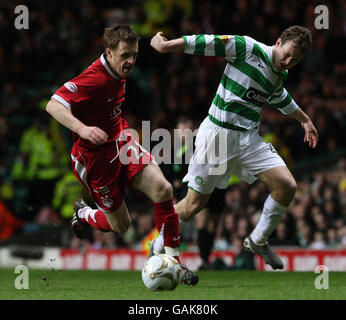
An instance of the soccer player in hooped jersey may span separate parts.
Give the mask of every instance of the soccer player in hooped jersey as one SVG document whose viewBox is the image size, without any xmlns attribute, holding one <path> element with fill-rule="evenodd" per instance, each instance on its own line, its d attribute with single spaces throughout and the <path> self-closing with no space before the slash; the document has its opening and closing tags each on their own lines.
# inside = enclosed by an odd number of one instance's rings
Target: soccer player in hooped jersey
<svg viewBox="0 0 346 320">
<path fill-rule="evenodd" d="M 184 181 L 188 183 L 188 192 L 185 198 L 176 204 L 175 209 L 180 218 L 181 226 L 203 208 L 215 188 L 227 188 L 229 177 L 233 173 L 242 180 L 250 184 L 259 179 L 269 187 L 271 193 L 266 200 L 260 220 L 250 235 L 244 239 L 244 248 L 263 257 L 265 262 L 275 269 L 283 269 L 283 264 L 280 258 L 269 248 L 267 240 L 278 224 L 293 198 L 297 187 L 295 180 L 283 161 L 271 144 L 264 142 L 258 133 L 260 113 L 265 102 L 276 109 L 300 122 L 305 132 L 304 140 L 314 149 L 318 141 L 318 133 L 310 118 L 298 106 L 283 86 L 288 70 L 300 62 L 311 47 L 311 32 L 302 26 L 293 26 L 284 30 L 273 46 L 263 44 L 248 36 L 226 35 L 192 35 L 168 41 L 160 31 L 151 39 L 151 46 L 161 53 L 182 51 L 188 54 L 223 57 L 226 61 L 226 66 L 208 115 L 200 126 L 196 140 L 196 148 Z M 202 164 L 197 161 L 200 155 L 208 152 L 208 141 L 219 138 L 220 134 L 225 134 L 227 141 L 226 169 L 224 175 L 210 175 L 209 171 L 215 164 L 208 163 Z M 162 237 L 158 237 L 152 244 L 151 252 L 155 253 L 163 250 Z"/>
<path fill-rule="evenodd" d="M 104 37 L 105 52 L 82 73 L 59 88 L 46 106 L 46 110 L 58 121 L 72 131 L 74 143 L 71 154 L 73 172 L 89 192 L 99 209 L 92 209 L 81 199 L 75 200 L 72 227 L 75 234 L 79 239 L 85 237 L 85 231 L 90 226 L 105 232 L 111 231 L 122 233 L 127 231 L 131 223 L 127 207 L 124 201 L 125 185 L 130 186 L 144 193 L 153 201 L 156 226 L 164 238 L 165 252 L 179 261 L 180 236 L 179 231 L 179 220 L 173 206 L 173 197 L 172 186 L 164 177 L 159 167 L 149 153 L 141 147 L 136 139 L 129 131 L 127 121 L 121 117 L 121 104 L 125 98 L 125 86 L 126 80 L 132 73 L 138 53 L 138 36 L 128 24 L 116 24 L 104 30 Z M 199 277 L 182 265 L 182 284 L 195 285 Z M 127 157 L 123 158 L 124 152 Z M 129 160 L 124 163 L 123 159 Z"/>
</svg>

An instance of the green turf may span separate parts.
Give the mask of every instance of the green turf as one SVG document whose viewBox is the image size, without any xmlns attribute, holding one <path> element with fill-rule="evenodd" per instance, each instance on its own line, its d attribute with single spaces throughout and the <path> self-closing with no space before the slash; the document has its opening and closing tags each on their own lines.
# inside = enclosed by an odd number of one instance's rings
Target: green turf
<svg viewBox="0 0 346 320">
<path fill-rule="evenodd" d="M 63 299 L 74 300 L 80 299 L 95 300 L 99 299 L 106 300 L 111 299 L 122 300 L 163 299 L 168 300 L 172 299 L 183 300 L 231 300 L 254 299 L 315 299 L 326 299 L 330 300 L 339 299 L 346 300 L 346 272 L 329 272 L 329 289 L 317 290 L 314 285 L 315 279 L 318 275 L 312 272 L 272 272 L 240 271 L 199 271 L 200 283 L 196 287 L 179 286 L 175 291 L 151 291 L 145 288 L 142 282 L 140 272 L 130 271 L 84 271 L 62 270 L 29 270 L 29 289 L 17 290 L 14 285 L 15 279 L 18 275 L 14 273 L 14 269 L 0 269 L 0 300 L 26 299 L 65 300 Z"/>
</svg>

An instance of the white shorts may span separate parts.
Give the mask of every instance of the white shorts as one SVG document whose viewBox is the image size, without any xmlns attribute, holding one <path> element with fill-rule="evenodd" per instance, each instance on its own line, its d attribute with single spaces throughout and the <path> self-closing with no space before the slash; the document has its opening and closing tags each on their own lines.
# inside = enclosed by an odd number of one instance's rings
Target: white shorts
<svg viewBox="0 0 346 320">
<path fill-rule="evenodd" d="M 182 182 L 188 182 L 188 187 L 202 194 L 209 194 L 213 192 L 214 188 L 226 189 L 228 185 L 229 178 L 233 174 L 246 183 L 251 184 L 257 179 L 256 175 L 275 167 L 286 165 L 273 146 L 269 143 L 264 142 L 259 134 L 257 129 L 245 131 L 239 131 L 227 129 L 218 126 L 212 122 L 207 118 L 201 123 L 196 137 L 194 153 L 189 165 L 188 172 Z"/>
</svg>

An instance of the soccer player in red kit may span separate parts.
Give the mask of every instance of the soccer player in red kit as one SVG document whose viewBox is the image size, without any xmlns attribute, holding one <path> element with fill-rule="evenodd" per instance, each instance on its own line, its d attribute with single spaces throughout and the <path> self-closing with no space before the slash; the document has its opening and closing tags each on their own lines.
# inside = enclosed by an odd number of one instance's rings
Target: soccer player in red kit
<svg viewBox="0 0 346 320">
<path fill-rule="evenodd" d="M 127 207 L 124 201 L 125 186 L 128 185 L 146 194 L 153 202 L 156 227 L 164 237 L 165 253 L 179 260 L 180 237 L 178 217 L 174 210 L 172 186 L 165 178 L 151 154 L 144 149 L 130 132 L 126 121 L 121 115 L 121 104 L 125 98 L 125 86 L 126 80 L 131 74 L 135 64 L 138 52 L 138 36 L 128 24 L 117 24 L 105 29 L 103 37 L 105 52 L 87 69 L 78 76 L 67 82 L 57 90 L 47 105 L 46 110 L 58 121 L 72 131 L 74 143 L 71 154 L 73 172 L 89 192 L 98 208 L 97 210 L 91 208 L 81 199 L 75 200 L 72 228 L 78 238 L 83 238 L 89 225 L 105 232 L 112 231 L 125 234 L 131 223 Z M 182 265 L 182 284 L 196 285 L 199 277 Z M 128 158 L 128 162 L 124 163 L 121 156 L 123 151 Z"/>
</svg>

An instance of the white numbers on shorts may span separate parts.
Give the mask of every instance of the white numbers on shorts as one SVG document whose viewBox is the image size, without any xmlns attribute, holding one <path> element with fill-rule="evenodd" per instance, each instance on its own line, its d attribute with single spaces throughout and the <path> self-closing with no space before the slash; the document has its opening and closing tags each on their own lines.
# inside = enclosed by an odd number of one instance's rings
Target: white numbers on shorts
<svg viewBox="0 0 346 320">
<path fill-rule="evenodd" d="M 136 141 L 135 143 L 138 147 L 138 149 L 137 151 L 137 149 L 133 146 L 129 146 L 128 149 L 128 150 L 132 150 L 133 151 L 136 158 L 138 161 L 142 156 L 143 158 L 143 152 L 141 144 L 140 146 Z M 139 151 L 138 150 L 140 150 L 141 150 L 140 154 Z"/>
</svg>

